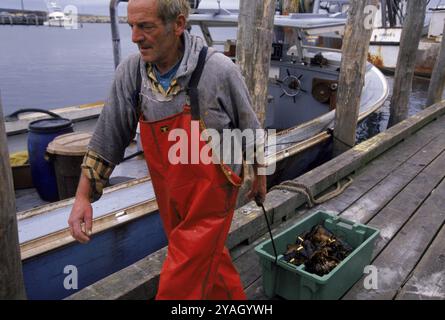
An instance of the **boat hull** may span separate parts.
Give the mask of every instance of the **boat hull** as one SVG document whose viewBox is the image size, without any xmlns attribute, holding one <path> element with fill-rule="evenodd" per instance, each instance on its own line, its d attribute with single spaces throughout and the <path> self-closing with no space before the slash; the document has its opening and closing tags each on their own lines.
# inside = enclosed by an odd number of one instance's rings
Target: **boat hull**
<svg viewBox="0 0 445 320">
<path fill-rule="evenodd" d="M 105 277 L 130 265 L 167 245 L 167 241 L 158 211 L 156 211 L 128 223 L 119 225 L 93 236 L 88 246 L 78 243 L 74 243 L 52 250 L 22 261 L 25 285 L 28 299 L 48 300 L 62 299 L 80 290 Z"/>
<path fill-rule="evenodd" d="M 292 180 L 331 159 L 332 155 L 332 147 L 333 145 L 331 136 L 310 147 L 301 152 L 277 162 L 275 172 L 267 178 L 267 185 L 268 189 L 285 181 Z"/>
<path fill-rule="evenodd" d="M 368 61 L 372 63 L 384 72 L 391 74 L 395 72 L 397 64 L 397 60 L 400 48 L 398 44 L 383 44 L 385 43 L 375 44 L 370 43 Z M 431 77 L 432 72 L 440 50 L 440 43 L 430 40 L 425 39 L 421 40 L 417 54 L 415 69 L 415 76 Z"/>
</svg>

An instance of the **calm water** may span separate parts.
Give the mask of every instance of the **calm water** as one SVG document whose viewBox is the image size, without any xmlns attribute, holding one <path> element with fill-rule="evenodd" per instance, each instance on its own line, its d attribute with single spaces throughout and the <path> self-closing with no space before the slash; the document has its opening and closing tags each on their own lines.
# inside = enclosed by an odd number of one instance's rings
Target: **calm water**
<svg viewBox="0 0 445 320">
<path fill-rule="evenodd" d="M 382 108 L 379 111 L 372 114 L 364 121 L 359 124 L 357 131 L 357 142 L 363 141 L 385 130 L 387 127 L 390 115 L 390 100 L 392 95 L 393 85 L 393 76 L 386 76 L 388 83 L 390 93 Z M 427 99 L 427 93 L 429 85 L 429 79 L 415 77 L 413 82 L 412 91 L 410 96 L 409 115 L 411 116 L 417 113 L 423 109 Z M 444 97 L 445 99 L 445 92 Z"/>
<path fill-rule="evenodd" d="M 111 28 L 109 24 L 84 24 L 82 28 L 75 30 L 67 30 L 63 28 L 52 28 L 40 26 L 8 26 L 0 25 L 0 91 L 5 115 L 24 107 L 31 108 L 52 109 L 104 100 L 107 95 L 113 78 L 114 68 L 111 34 Z M 120 24 L 122 59 L 137 51 L 137 47 L 131 41 L 131 31 L 128 25 Z M 236 31 L 230 29 L 229 36 L 236 39 Z M 193 33 L 201 34 L 198 30 L 193 29 Z"/>
<path fill-rule="evenodd" d="M 33 108 L 51 109 L 80 104 L 89 103 L 106 99 L 114 72 L 110 24 L 84 24 L 83 28 L 76 30 L 66 30 L 62 28 L 55 28 L 28 26 L 0 26 L 0 88 L 4 114 L 6 115 L 21 108 Z M 359 137 L 360 141 L 386 128 L 389 115 L 389 100 L 383 109 L 360 125 Z M 429 84 L 428 80 L 415 78 L 411 100 L 410 115 L 420 111 L 426 99 L 426 92 Z M 121 24 L 120 29 L 122 54 L 123 58 L 137 51 L 137 47 L 131 42 L 131 30 L 126 24 Z M 232 30 L 228 33 L 230 38 L 236 38 L 236 31 Z M 392 77 L 388 77 L 390 89 L 392 86 Z M 196 29 L 193 33 L 199 33 Z"/>
<path fill-rule="evenodd" d="M 110 24 L 84 24 L 83 28 L 76 30 L 66 30 L 62 28 L 56 28 L 28 26 L 0 26 L 0 87 L 4 112 L 6 114 L 23 107 L 32 107 L 50 109 L 104 100 L 107 95 L 113 76 L 114 68 L 112 52 L 111 33 Z M 122 43 L 122 53 L 123 57 L 137 51 L 137 47 L 131 43 L 130 29 L 127 25 L 121 24 L 120 28 Z"/>
</svg>

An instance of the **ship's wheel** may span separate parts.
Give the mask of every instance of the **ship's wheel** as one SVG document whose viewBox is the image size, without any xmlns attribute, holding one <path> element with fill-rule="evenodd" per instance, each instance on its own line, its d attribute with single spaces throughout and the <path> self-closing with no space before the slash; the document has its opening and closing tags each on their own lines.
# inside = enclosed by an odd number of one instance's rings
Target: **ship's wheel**
<svg viewBox="0 0 445 320">
<path fill-rule="evenodd" d="M 295 104 L 296 102 L 296 96 L 301 92 L 306 93 L 308 92 L 304 89 L 303 89 L 301 84 L 301 80 L 303 77 L 303 75 L 295 76 L 297 75 L 292 75 L 289 70 L 288 68 L 287 71 L 287 75 L 283 80 L 277 79 L 276 80 L 277 84 L 282 88 L 283 94 L 279 97 L 281 98 L 285 96 L 292 97 L 294 101 Z"/>
</svg>

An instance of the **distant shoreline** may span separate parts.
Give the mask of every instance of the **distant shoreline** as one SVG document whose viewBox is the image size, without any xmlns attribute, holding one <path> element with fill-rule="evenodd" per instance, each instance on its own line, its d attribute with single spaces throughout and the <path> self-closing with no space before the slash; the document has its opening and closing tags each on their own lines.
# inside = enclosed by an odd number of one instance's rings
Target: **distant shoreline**
<svg viewBox="0 0 445 320">
<path fill-rule="evenodd" d="M 78 22 L 83 23 L 111 23 L 111 20 L 109 16 L 88 15 L 86 15 L 88 14 L 79 14 L 78 18 Z M 119 17 L 119 23 L 127 23 L 127 17 Z"/>
<path fill-rule="evenodd" d="M 48 13 L 44 11 L 28 10 L 23 11 L 18 9 L 0 8 L 0 14 L 8 14 L 12 16 L 33 15 L 43 18 L 47 20 Z M 78 23 L 111 23 L 111 20 L 109 16 L 100 15 L 86 14 L 78 14 Z M 127 23 L 127 17 L 119 17 L 119 23 Z"/>
</svg>

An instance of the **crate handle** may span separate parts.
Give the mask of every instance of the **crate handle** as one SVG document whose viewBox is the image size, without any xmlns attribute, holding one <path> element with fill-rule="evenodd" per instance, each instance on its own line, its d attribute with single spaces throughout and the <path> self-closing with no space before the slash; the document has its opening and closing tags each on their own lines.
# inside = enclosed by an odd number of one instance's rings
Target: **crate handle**
<svg viewBox="0 0 445 320">
<path fill-rule="evenodd" d="M 337 226 L 340 226 L 345 228 L 349 230 L 352 230 L 354 227 L 354 225 L 349 224 L 342 221 L 339 221 L 337 224 Z"/>
<path fill-rule="evenodd" d="M 334 217 L 332 222 L 339 226 L 341 226 L 350 230 L 354 229 L 357 227 L 357 223 L 353 221 L 348 220 L 340 217 Z"/>
</svg>

